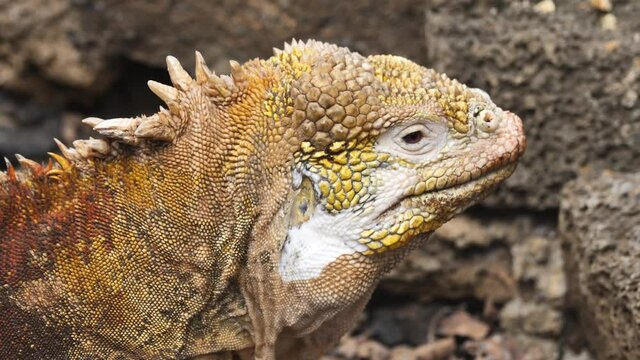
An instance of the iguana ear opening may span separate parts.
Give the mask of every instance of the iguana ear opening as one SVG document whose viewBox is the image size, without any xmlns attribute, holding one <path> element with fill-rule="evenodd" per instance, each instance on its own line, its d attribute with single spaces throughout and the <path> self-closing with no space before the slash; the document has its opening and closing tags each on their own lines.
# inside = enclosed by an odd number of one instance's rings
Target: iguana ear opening
<svg viewBox="0 0 640 360">
<path fill-rule="evenodd" d="M 303 177 L 300 186 L 296 191 L 290 211 L 289 220 L 289 226 L 292 227 L 298 226 L 308 221 L 314 214 L 317 204 L 316 194 L 315 193 L 312 180 L 307 177 Z"/>
</svg>

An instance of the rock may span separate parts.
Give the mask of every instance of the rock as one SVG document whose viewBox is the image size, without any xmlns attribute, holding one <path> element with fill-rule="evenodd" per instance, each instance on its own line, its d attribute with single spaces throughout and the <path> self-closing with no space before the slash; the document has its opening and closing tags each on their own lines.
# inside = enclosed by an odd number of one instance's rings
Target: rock
<svg viewBox="0 0 640 360">
<path fill-rule="evenodd" d="M 360 359 L 381 360 L 388 360 L 390 352 L 385 346 L 375 341 L 369 340 L 365 340 L 359 344 L 356 354 L 356 358 Z"/>
<path fill-rule="evenodd" d="M 564 351 L 563 360 L 593 360 L 593 357 L 585 350 L 583 350 L 578 353 L 573 352 L 571 349 L 564 349 Z"/>
<path fill-rule="evenodd" d="M 390 352 L 389 360 L 416 360 L 416 357 L 414 353 L 414 349 L 408 346 L 402 345 L 401 346 L 397 346 L 392 348 Z"/>
<path fill-rule="evenodd" d="M 470 297 L 486 300 L 490 299 L 502 303 L 513 297 L 516 290 L 516 283 L 511 274 L 511 266 L 508 247 L 504 246 L 498 246 L 487 249 L 476 249 L 472 252 L 457 251 L 444 241 L 440 239 L 432 239 L 421 248 L 415 251 L 402 263 L 384 278 L 380 284 L 380 289 L 398 295 L 416 295 L 425 301 L 431 299 L 459 299 Z"/>
<path fill-rule="evenodd" d="M 110 0 L 87 1 L 45 0 L 25 0 L 4 4 L 0 16 L 0 56 L 0 76 L 0 83 L 7 85 L 7 79 L 11 80 L 7 86 L 13 89 L 29 70 L 26 65 L 33 65 L 49 79 L 74 87 L 86 88 L 95 86 L 97 77 L 106 69 L 118 71 L 117 56 L 164 69 L 165 56 L 172 54 L 186 63 L 192 63 L 195 48 L 200 51 L 216 70 L 228 70 L 227 60 L 235 59 L 243 61 L 260 56 L 271 55 L 273 46 L 280 47 L 293 37 L 304 39 L 312 36 L 327 41 L 333 41 L 366 53 L 396 53 L 420 60 L 424 58 L 424 48 L 421 44 L 420 31 L 422 23 L 421 3 L 417 1 L 401 1 L 380 5 L 363 2 L 300 3 L 259 1 L 238 5 L 196 0 L 175 5 L 165 0 L 145 3 Z M 397 42 L 398 37 L 407 40 L 406 47 Z"/>
<path fill-rule="evenodd" d="M 466 342 L 463 347 L 465 352 L 474 359 L 481 360 L 512 360 L 514 359 L 512 346 L 501 336 L 495 335 L 488 339 Z"/>
<path fill-rule="evenodd" d="M 502 327 L 510 333 L 525 333 L 531 335 L 557 336 L 561 333 L 563 325 L 563 318 L 561 313 L 546 304 L 538 304 L 531 302 L 526 302 L 519 298 L 516 298 L 505 305 L 500 314 L 500 323 Z"/>
<path fill-rule="evenodd" d="M 454 338 L 444 338 L 436 341 L 424 344 L 414 349 L 413 354 L 416 360 L 444 360 L 449 358 L 454 352 L 456 348 L 456 344 Z"/>
<path fill-rule="evenodd" d="M 547 14 L 555 12 L 556 8 L 554 1 L 550 0 L 544 0 L 539 2 L 534 6 L 534 10 L 542 14 Z"/>
<path fill-rule="evenodd" d="M 90 44 L 86 42 L 88 34 L 81 25 L 82 12 L 75 8 L 69 0 L 28 0 L 3 4 L 0 14 L 0 73 L 0 82 L 5 88 L 34 93 L 41 96 L 55 97 L 55 89 L 47 81 L 53 81 L 68 86 L 85 88 L 106 85 L 111 77 L 104 71 L 107 60 L 101 50 L 94 51 L 98 44 Z M 98 77 L 101 81 L 97 82 Z"/>
<path fill-rule="evenodd" d="M 609 360 L 620 359 L 640 359 L 640 272 L 640 173 L 626 174 L 607 171 L 599 172 L 585 172 L 581 177 L 567 185 L 562 193 L 560 228 L 568 277 L 570 303 L 578 313 L 582 329 L 596 358 Z"/>
<path fill-rule="evenodd" d="M 536 296 L 541 300 L 548 300 L 556 304 L 562 304 L 566 291 L 566 282 L 563 265 L 562 252 L 560 245 L 560 241 L 556 238 L 533 235 L 525 237 L 522 241 L 514 244 L 511 250 L 513 260 L 513 275 L 520 283 L 533 284 Z"/>
<path fill-rule="evenodd" d="M 376 308 L 370 313 L 367 333 L 373 338 L 388 346 L 392 346 L 401 344 L 414 345 L 422 344 L 427 338 L 430 325 L 437 313 L 442 308 L 422 306 L 415 304 L 388 306 L 384 306 Z"/>
<path fill-rule="evenodd" d="M 480 340 L 486 337 L 490 330 L 487 324 L 471 316 L 465 310 L 459 310 L 444 318 L 439 325 L 438 333 L 445 336 L 469 338 L 475 340 Z"/>
<path fill-rule="evenodd" d="M 469 357 L 478 360 L 543 360 L 558 359 L 557 345 L 553 341 L 522 335 L 511 336 L 495 335 L 489 338 L 479 341 L 468 342 L 463 346 L 464 350 Z"/>
<path fill-rule="evenodd" d="M 514 359 L 523 360 L 542 360 L 559 359 L 558 345 L 552 340 L 524 335 L 516 335 L 514 336 L 510 335 L 506 337 L 508 344 L 513 349 Z"/>
<path fill-rule="evenodd" d="M 360 339 L 347 335 L 342 338 L 339 345 L 333 350 L 331 355 L 340 358 L 352 359 L 356 356 Z"/>
<path fill-rule="evenodd" d="M 499 220 L 480 216 L 475 213 L 459 216 L 439 229 L 430 240 L 414 252 L 381 281 L 379 288 L 386 292 L 399 296 L 415 296 L 424 301 L 435 299 L 444 299 L 451 300 L 469 298 L 504 303 L 513 298 L 517 292 L 519 279 L 514 278 L 515 271 L 513 261 L 524 258 L 528 261 L 529 254 L 526 246 L 515 249 L 527 237 L 542 237 L 546 239 L 554 239 L 553 224 L 545 219 L 538 219 L 527 215 L 501 216 Z M 533 277 L 546 298 L 559 300 L 564 290 L 559 245 L 550 240 L 545 246 L 545 257 L 531 266 L 523 259 L 518 266 L 527 273 L 522 276 Z"/>
<path fill-rule="evenodd" d="M 617 17 L 610 13 L 602 16 L 600 20 L 600 23 L 603 30 L 607 30 L 611 31 L 617 29 Z"/>
<path fill-rule="evenodd" d="M 329 354 L 326 356 L 338 359 L 361 359 L 382 360 L 386 360 L 389 358 L 390 352 L 385 346 L 373 340 L 360 336 L 349 336 L 347 335 L 341 339 L 340 344 Z"/>
<path fill-rule="evenodd" d="M 591 0 L 591 6 L 595 9 L 604 12 L 608 12 L 612 11 L 613 7 L 611 1 L 609 0 Z"/>
<path fill-rule="evenodd" d="M 453 243 L 457 249 L 464 249 L 475 246 L 483 247 L 487 247 L 494 241 L 500 240 L 501 239 L 485 227 L 487 226 L 476 219 L 466 216 L 460 216 L 454 218 L 438 229 L 437 236 L 445 240 Z"/>
</svg>

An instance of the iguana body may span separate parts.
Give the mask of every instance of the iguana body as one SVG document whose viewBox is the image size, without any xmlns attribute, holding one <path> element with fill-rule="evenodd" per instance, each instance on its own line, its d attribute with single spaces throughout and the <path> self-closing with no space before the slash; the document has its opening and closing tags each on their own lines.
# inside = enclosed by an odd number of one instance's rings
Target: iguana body
<svg viewBox="0 0 640 360">
<path fill-rule="evenodd" d="M 368 299 L 379 277 L 440 225 L 476 201 L 511 174 L 525 146 L 522 125 L 517 116 L 497 108 L 483 91 L 469 88 L 402 58 L 389 56 L 362 56 L 331 44 L 294 42 L 268 60 L 252 60 L 243 65 L 232 62 L 232 77 L 212 75 L 197 53 L 196 76 L 193 80 L 173 57 L 167 59 L 173 87 L 152 82 L 148 85 L 168 106 L 155 115 L 124 119 L 86 119 L 105 139 L 78 140 L 72 149 L 61 146 L 62 155 L 51 154 L 57 165 L 42 166 L 21 157 L 22 170 L 0 173 L 0 357 L 31 359 L 143 359 L 204 358 L 315 359 L 349 330 Z"/>
</svg>

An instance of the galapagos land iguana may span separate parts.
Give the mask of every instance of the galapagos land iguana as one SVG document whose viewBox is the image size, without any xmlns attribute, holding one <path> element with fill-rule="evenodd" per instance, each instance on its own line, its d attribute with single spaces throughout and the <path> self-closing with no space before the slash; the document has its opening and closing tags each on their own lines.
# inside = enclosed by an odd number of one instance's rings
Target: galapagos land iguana
<svg viewBox="0 0 640 360">
<path fill-rule="evenodd" d="M 512 173 L 526 145 L 520 118 L 496 106 L 486 94 L 398 56 L 364 56 L 341 47 L 311 40 L 294 41 L 267 60 L 255 59 L 241 65 L 231 61 L 231 76 L 217 76 L 209 70 L 198 52 L 193 79 L 173 56 L 166 58 L 172 86 L 150 81 L 148 86 L 167 105 L 154 115 L 112 119 L 84 119 L 103 138 L 74 141 L 71 149 L 58 142 L 61 154 L 52 153 L 48 165 L 17 156 L 21 166 L 0 173 L 0 359 L 316 359 L 353 326 L 380 277 L 445 222 L 486 195 Z"/>
</svg>

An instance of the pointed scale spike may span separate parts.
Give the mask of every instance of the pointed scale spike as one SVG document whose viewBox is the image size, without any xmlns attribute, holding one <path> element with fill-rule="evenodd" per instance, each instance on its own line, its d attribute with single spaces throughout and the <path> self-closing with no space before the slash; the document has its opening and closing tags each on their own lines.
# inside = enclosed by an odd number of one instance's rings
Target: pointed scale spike
<svg viewBox="0 0 640 360">
<path fill-rule="evenodd" d="M 171 86 L 167 85 L 152 80 L 148 80 L 147 84 L 150 90 L 164 102 L 168 105 L 173 102 L 176 102 L 179 93 L 178 90 Z"/>
<path fill-rule="evenodd" d="M 47 172 L 52 170 L 53 168 L 53 161 L 50 157 L 47 162 L 46 166 L 44 166 L 44 170 L 43 168 L 44 173 L 48 173 Z"/>
<path fill-rule="evenodd" d="M 138 141 L 134 134 L 135 130 L 141 123 L 141 119 L 136 117 L 137 118 L 117 118 L 106 120 L 97 125 L 94 130 L 105 136 L 123 141 L 130 144 L 136 144 Z"/>
<path fill-rule="evenodd" d="M 77 152 L 73 149 L 66 146 L 59 140 L 56 138 L 54 138 L 54 141 L 62 154 L 66 158 L 70 160 L 77 158 Z"/>
<path fill-rule="evenodd" d="M 60 155 L 56 153 L 50 152 L 48 152 L 48 155 L 56 161 L 60 166 L 62 170 L 66 170 L 71 168 L 72 165 L 70 161 L 63 156 Z"/>
<path fill-rule="evenodd" d="M 103 119 L 96 117 L 89 117 L 82 120 L 82 123 L 87 125 L 93 128 L 99 124 L 100 123 L 104 121 Z"/>
<path fill-rule="evenodd" d="M 169 75 L 174 86 L 185 86 L 190 83 L 192 79 L 188 73 L 184 70 L 179 61 L 175 57 L 171 56 L 167 56 L 166 61 Z"/>
<path fill-rule="evenodd" d="M 104 155 L 108 154 L 110 150 L 108 142 L 102 139 L 96 139 L 90 136 L 88 141 L 91 145 L 94 150 L 99 153 Z"/>
<path fill-rule="evenodd" d="M 232 77 L 227 75 L 221 75 L 220 78 L 224 84 L 226 88 L 230 90 L 234 89 L 235 85 L 235 83 Z"/>
<path fill-rule="evenodd" d="M 226 84 L 221 77 L 217 75 L 213 75 L 210 79 L 210 83 L 213 85 L 217 88 L 221 87 L 226 88 L 227 85 Z"/>
<path fill-rule="evenodd" d="M 275 47 L 272 48 L 274 55 L 278 56 L 284 52 L 282 50 Z"/>
<path fill-rule="evenodd" d="M 29 169 L 32 174 L 37 174 L 38 170 L 41 169 L 41 165 L 34 161 L 23 156 L 19 154 L 15 154 L 15 156 L 22 168 Z"/>
<path fill-rule="evenodd" d="M 176 136 L 174 129 L 170 125 L 165 117 L 160 116 L 157 114 L 153 116 L 145 118 L 135 130 L 135 136 L 137 137 L 150 139 L 152 140 L 169 142 L 174 140 Z"/>
<path fill-rule="evenodd" d="M 244 82 L 246 79 L 246 74 L 244 70 L 240 64 L 236 61 L 232 60 L 230 62 L 231 72 L 234 82 L 237 83 Z"/>
<path fill-rule="evenodd" d="M 64 174 L 64 171 L 60 169 L 54 168 L 46 172 L 46 176 L 47 176 L 50 178 L 57 180 L 59 180 L 60 175 Z"/>
<path fill-rule="evenodd" d="M 221 96 L 226 97 L 232 94 L 231 88 L 228 83 L 228 82 L 224 80 L 224 74 L 222 77 L 212 74 L 209 80 L 209 83 L 211 87 L 217 94 Z"/>
<path fill-rule="evenodd" d="M 102 157 L 108 155 L 110 149 L 109 145 L 105 140 L 99 139 L 95 139 L 90 137 L 88 140 L 76 140 L 72 143 L 80 155 L 85 158 Z"/>
<path fill-rule="evenodd" d="M 195 68 L 196 80 L 198 84 L 202 84 L 207 82 L 212 74 L 211 70 L 207 67 L 206 63 L 202 55 L 199 51 L 195 51 Z"/>
<path fill-rule="evenodd" d="M 17 179 L 16 173 L 15 169 L 12 164 L 7 157 L 4 157 L 4 162 L 5 160 L 7 170 L 6 173 L 9 179 L 9 180 L 16 181 Z"/>
</svg>

